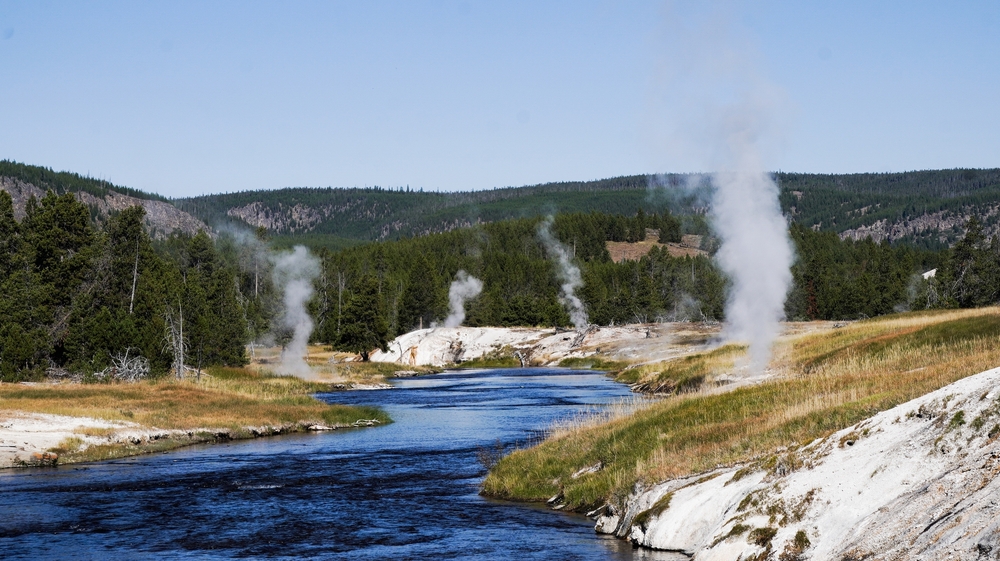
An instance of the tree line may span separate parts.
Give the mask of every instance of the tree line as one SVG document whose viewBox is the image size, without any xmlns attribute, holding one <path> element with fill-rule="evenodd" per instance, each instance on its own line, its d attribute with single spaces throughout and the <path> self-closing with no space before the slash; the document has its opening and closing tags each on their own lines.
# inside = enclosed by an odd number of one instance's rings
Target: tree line
<svg viewBox="0 0 1000 561">
<path fill-rule="evenodd" d="M 267 233 L 174 235 L 154 242 L 142 226 L 143 208 L 133 207 L 115 214 L 100 228 L 91 223 L 88 209 L 71 195 L 49 193 L 39 201 L 30 200 L 24 220 L 15 220 L 9 194 L 0 191 L 0 380 L 34 379 L 54 371 L 99 372 L 125 355 L 145 357 L 153 376 L 216 364 L 241 365 L 248 362 L 251 342 L 284 342 L 291 336 L 277 328 L 281 307 L 280 287 L 275 286 L 266 252 Z M 448 289 L 460 269 L 484 282 L 482 294 L 466 303 L 466 326 L 569 326 L 570 320 L 560 301 L 562 288 L 557 262 L 540 237 L 540 218 L 519 218 L 403 240 L 371 243 L 339 251 L 319 250 L 320 268 L 309 310 L 315 324 L 313 341 L 364 354 L 404 332 L 438 323 L 448 314 Z M 792 269 L 794 282 L 784 307 L 789 320 L 860 319 L 912 308 L 982 306 L 1000 301 L 1000 241 L 985 239 L 981 223 L 971 221 L 966 236 L 952 249 L 932 251 L 902 245 L 844 240 L 834 234 L 792 224 L 790 232 L 798 257 Z M 676 241 L 689 229 L 691 218 L 641 211 L 629 216 L 594 212 L 557 214 L 550 224 L 552 235 L 565 247 L 583 280 L 576 292 L 586 306 L 590 322 L 602 325 L 674 320 L 723 321 L 728 282 L 709 256 L 675 257 L 658 246 L 636 261 L 612 262 L 606 242 L 644 240 L 648 229 L 658 230 L 660 242 Z M 919 274 L 935 267 L 938 275 L 926 280 Z"/>
<path fill-rule="evenodd" d="M 137 205 L 113 215 L 102 230 L 93 227 L 87 206 L 77 201 L 71 193 L 56 196 L 51 190 L 39 201 L 30 198 L 23 221 L 15 221 L 10 194 L 0 191 L 0 376 L 5 381 L 36 378 L 48 371 L 66 370 L 89 373 L 105 370 L 117 356 L 141 356 L 148 360 L 153 374 L 168 372 L 178 351 L 166 344 L 171 325 L 183 321 L 183 346 L 178 350 L 189 353 L 190 364 L 246 364 L 247 323 L 244 315 L 254 308 L 244 302 L 239 269 L 226 261 L 217 244 L 204 231 L 192 236 L 177 235 L 155 245 L 142 225 L 144 210 Z"/>
</svg>

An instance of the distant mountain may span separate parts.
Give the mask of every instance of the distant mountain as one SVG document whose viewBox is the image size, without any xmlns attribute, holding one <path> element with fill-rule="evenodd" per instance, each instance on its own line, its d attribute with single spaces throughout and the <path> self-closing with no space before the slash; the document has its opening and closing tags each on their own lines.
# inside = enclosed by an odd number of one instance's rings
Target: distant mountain
<svg viewBox="0 0 1000 561">
<path fill-rule="evenodd" d="M 0 164 L 0 189 L 11 192 L 19 219 L 29 196 L 41 197 L 49 188 L 58 194 L 70 192 L 90 207 L 94 220 L 104 221 L 110 213 L 138 203 L 147 209 L 147 228 L 159 239 L 176 230 L 195 233 L 199 228 L 235 226 L 267 229 L 279 244 L 304 243 L 337 249 L 370 241 L 412 237 L 505 219 L 571 212 L 596 212 L 633 215 L 640 209 L 647 213 L 669 211 L 675 214 L 692 216 L 706 213 L 711 186 L 704 176 L 681 174 L 625 176 L 601 180 L 553 183 L 479 191 L 447 193 L 405 189 L 363 188 L 292 188 L 211 195 L 174 200 L 75 174 L 3 160 Z M 1000 169 L 953 169 L 893 173 L 829 174 L 775 173 L 782 210 L 790 220 L 820 231 L 833 231 L 845 238 L 884 240 L 934 249 L 950 246 L 963 235 L 968 218 L 978 216 L 988 236 L 1000 235 Z M 703 220 L 685 221 L 685 233 L 703 234 Z"/>
<path fill-rule="evenodd" d="M 19 220 L 23 219 L 27 202 L 33 195 L 38 201 L 50 190 L 59 195 L 70 193 L 90 208 L 92 219 L 102 224 L 113 213 L 135 205 L 143 206 L 146 211 L 145 221 L 147 229 L 154 238 L 162 239 L 176 230 L 194 234 L 199 229 L 209 229 L 204 222 L 177 208 L 164 197 L 68 172 L 55 172 L 48 168 L 27 165 L 3 159 L 0 163 L 0 190 L 7 191 L 13 198 L 15 217 Z"/>
<path fill-rule="evenodd" d="M 705 213 L 710 186 L 702 176 L 670 174 L 654 176 L 637 175 L 582 182 L 567 182 L 469 192 L 444 193 L 374 188 L 296 188 L 214 195 L 174 200 L 175 205 L 211 224 L 233 223 L 265 228 L 278 237 L 338 247 L 364 241 L 416 236 L 484 222 L 551 213 L 596 211 L 631 215 L 641 209 L 648 213 L 668 209 L 677 214 Z M 870 236 L 877 241 L 906 242 L 929 248 L 945 247 L 962 236 L 968 217 L 975 215 L 984 221 L 988 235 L 1000 233 L 1000 169 L 956 169 L 898 173 L 824 174 L 776 173 L 782 209 L 791 220 L 818 230 L 834 231 L 845 237 L 860 239 Z"/>
</svg>

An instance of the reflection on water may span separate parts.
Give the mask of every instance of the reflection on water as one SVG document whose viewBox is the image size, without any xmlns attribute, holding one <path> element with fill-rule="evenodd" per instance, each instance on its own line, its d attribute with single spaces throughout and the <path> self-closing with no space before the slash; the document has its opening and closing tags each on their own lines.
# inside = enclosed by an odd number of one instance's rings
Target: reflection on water
<svg viewBox="0 0 1000 561">
<path fill-rule="evenodd" d="M 480 447 L 523 444 L 555 420 L 627 395 L 628 390 L 597 373 L 528 369 L 468 371 L 395 381 L 398 390 L 321 394 L 329 402 L 382 405 L 397 422 L 378 428 L 279 437 L 196 448 L 99 464 L 66 466 L 55 469 L 0 472 L 0 550 L 4 559 L 29 558 L 125 559 L 166 558 L 481 559 L 656 559 L 657 554 L 636 555 L 628 544 L 594 534 L 592 522 L 580 516 L 557 513 L 542 508 L 485 500 L 476 493 L 485 471 L 475 457 Z"/>
</svg>

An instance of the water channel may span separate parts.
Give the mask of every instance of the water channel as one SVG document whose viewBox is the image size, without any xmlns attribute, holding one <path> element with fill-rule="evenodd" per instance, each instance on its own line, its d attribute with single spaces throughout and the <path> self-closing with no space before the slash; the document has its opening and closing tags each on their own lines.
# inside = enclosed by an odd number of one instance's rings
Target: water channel
<svg viewBox="0 0 1000 561">
<path fill-rule="evenodd" d="M 449 372 L 432 376 L 393 380 L 398 389 L 320 394 L 327 402 L 382 405 L 396 422 L 384 427 L 278 437 L 191 448 L 110 462 L 45 469 L 0 471 L 0 557 L 7 559 L 214 559 L 259 558 L 376 560 L 381 559 L 537 559 L 620 560 L 656 558 L 651 552 L 637 552 L 624 542 L 595 534 L 590 519 L 543 508 L 483 499 L 477 492 L 485 471 L 476 454 L 483 447 L 524 445 L 555 421 L 627 396 L 628 389 L 595 372 L 554 369 L 511 369 Z"/>
</svg>

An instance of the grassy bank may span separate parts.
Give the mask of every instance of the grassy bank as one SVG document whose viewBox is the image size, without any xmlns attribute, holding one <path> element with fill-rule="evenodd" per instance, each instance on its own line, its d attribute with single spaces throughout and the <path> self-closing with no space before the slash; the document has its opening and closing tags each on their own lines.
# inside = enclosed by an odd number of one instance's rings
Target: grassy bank
<svg viewBox="0 0 1000 561">
<path fill-rule="evenodd" d="M 802 445 L 962 378 L 1000 365 L 1000 309 L 986 309 L 904 314 L 867 321 L 786 340 L 779 344 L 771 366 L 779 375 L 770 381 L 721 393 L 705 391 L 692 381 L 717 371 L 720 365 L 737 362 L 742 349 L 729 347 L 649 367 L 630 376 L 688 390 L 636 410 L 622 409 L 621 414 L 560 427 L 538 447 L 517 451 L 500 461 L 484 481 L 483 494 L 515 500 L 540 501 L 561 493 L 571 508 L 582 509 L 623 498 L 637 482 L 650 483 L 707 470 L 719 465 L 756 461 L 761 468 L 776 460 L 776 449 Z M 574 472 L 601 463 L 601 470 L 574 478 Z"/>
<path fill-rule="evenodd" d="M 139 426 L 122 430 L 127 432 L 162 431 L 154 440 L 136 438 L 132 440 L 84 447 L 84 438 L 69 438 L 55 451 L 61 454 L 60 462 L 81 461 L 119 457 L 174 448 L 195 443 L 301 431 L 312 425 L 339 427 L 351 426 L 360 419 L 390 422 L 389 418 L 378 408 L 326 404 L 312 397 L 313 393 L 329 390 L 330 384 L 274 375 L 249 369 L 214 368 L 206 371 L 199 381 L 192 379 L 181 381 L 171 379 L 131 384 L 0 384 L 0 398 L 6 410 L 64 415 L 133 423 Z M 80 431 L 80 436 L 113 437 L 116 430 L 91 429 Z"/>
</svg>

